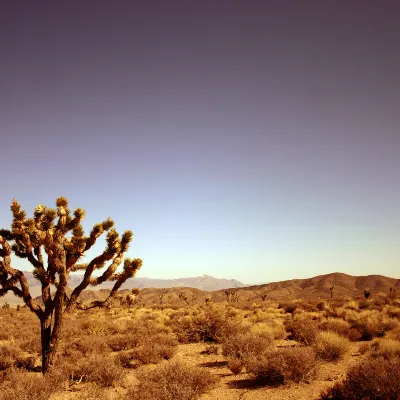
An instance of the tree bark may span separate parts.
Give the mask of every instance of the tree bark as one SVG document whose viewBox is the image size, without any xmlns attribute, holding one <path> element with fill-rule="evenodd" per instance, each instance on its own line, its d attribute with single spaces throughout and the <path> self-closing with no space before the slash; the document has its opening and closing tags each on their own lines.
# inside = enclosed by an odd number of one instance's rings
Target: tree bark
<svg viewBox="0 0 400 400">
<path fill-rule="evenodd" d="M 50 368 L 53 359 L 50 345 L 51 341 L 51 336 L 52 320 L 51 316 L 40 321 L 41 329 L 41 337 L 42 359 L 42 373 L 44 374 L 48 372 Z"/>
</svg>

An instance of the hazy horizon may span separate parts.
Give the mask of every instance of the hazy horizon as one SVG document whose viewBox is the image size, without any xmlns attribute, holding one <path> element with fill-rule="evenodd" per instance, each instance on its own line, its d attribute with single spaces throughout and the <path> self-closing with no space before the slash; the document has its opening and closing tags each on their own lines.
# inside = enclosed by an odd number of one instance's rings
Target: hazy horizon
<svg viewBox="0 0 400 400">
<path fill-rule="evenodd" d="M 119 232 L 130 229 L 135 233 L 128 256 L 143 258 L 143 266 L 137 276 L 163 279 L 205 275 L 254 283 L 303 278 L 335 272 L 353 275 L 381 275 L 400 279 L 400 105 L 399 2 L 390 1 L 317 2 L 208 0 L 187 2 L 122 1 L 117 3 L 103 1 L 33 2 L 23 1 L 0 4 L 0 37 L 3 53 L 0 63 L 0 124 L 2 155 L 0 229 L 11 226 L 10 201 L 15 197 L 30 216 L 38 203 L 54 208 L 56 197 L 67 196 L 71 209 L 79 207 L 86 209 L 85 231 L 111 215 Z M 14 265 L 26 269 L 29 263 L 19 258 Z M 89 255 L 96 255 L 102 248 L 100 242 Z"/>
</svg>

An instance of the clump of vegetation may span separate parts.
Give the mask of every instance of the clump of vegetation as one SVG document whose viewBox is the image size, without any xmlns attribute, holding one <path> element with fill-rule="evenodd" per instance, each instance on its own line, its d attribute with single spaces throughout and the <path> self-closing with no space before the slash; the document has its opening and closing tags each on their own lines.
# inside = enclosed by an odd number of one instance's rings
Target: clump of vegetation
<svg viewBox="0 0 400 400">
<path fill-rule="evenodd" d="M 289 338 L 296 340 L 308 346 L 312 344 L 315 340 L 318 333 L 318 323 L 315 321 L 308 318 L 297 318 L 286 322 L 286 331 L 290 334 Z"/>
<path fill-rule="evenodd" d="M 345 380 L 336 384 L 321 395 L 321 400 L 354 400 L 373 399 L 377 400 L 392 399 L 398 399 L 400 396 L 400 361 L 399 357 L 394 357 L 387 359 L 383 357 L 370 357 L 350 369 Z"/>
<path fill-rule="evenodd" d="M 169 324 L 177 336 L 180 343 L 203 342 L 221 342 L 224 336 L 231 335 L 237 331 L 242 329 L 242 325 L 238 315 L 238 311 L 233 309 L 229 306 L 217 304 L 207 304 L 209 305 L 196 306 L 190 311 L 185 312 L 184 314 L 178 313 L 171 315 Z"/>
<path fill-rule="evenodd" d="M 254 377 L 256 383 L 274 386 L 284 384 L 290 382 L 309 382 L 315 376 L 317 368 L 317 362 L 314 350 L 310 347 L 297 347 L 293 348 L 282 348 L 246 357 L 244 362 L 247 372 Z"/>
<path fill-rule="evenodd" d="M 245 364 L 245 360 L 254 357 L 258 354 L 270 353 L 274 347 L 273 340 L 273 336 L 258 335 L 250 332 L 240 333 L 225 338 L 222 345 L 222 353 L 228 360 L 228 366 L 232 372 L 236 374 L 241 372 Z"/>
<path fill-rule="evenodd" d="M 30 373 L 17 369 L 10 369 L 4 377 L 0 381 L 0 400 L 8 400 L 12 399 L 25 400 L 49 400 L 49 398 L 63 388 L 65 380 L 63 375 L 54 370 L 50 373 L 44 376 Z"/>
<path fill-rule="evenodd" d="M 107 387 L 116 386 L 122 379 L 125 373 L 124 369 L 116 362 L 115 358 L 107 354 L 93 353 L 86 357 L 83 357 L 76 354 L 75 356 L 71 354 L 68 358 L 60 358 L 56 364 L 58 370 L 65 375 L 65 379 L 72 381 L 77 381 L 92 382 L 103 387 Z"/>
<path fill-rule="evenodd" d="M 378 356 L 387 359 L 394 357 L 400 357 L 400 342 L 396 340 L 389 339 L 383 338 L 385 339 L 375 339 L 370 345 L 371 352 L 371 356 L 376 357 Z"/>
<path fill-rule="evenodd" d="M 399 326 L 398 321 L 381 312 L 375 310 L 365 311 L 365 310 L 358 313 L 354 311 L 346 315 L 346 320 L 350 323 L 352 327 L 358 330 L 361 334 L 360 340 L 371 340 L 376 337 L 382 337 L 389 331 Z"/>
<path fill-rule="evenodd" d="M 334 332 L 330 331 L 323 331 L 319 332 L 313 345 L 317 355 L 321 359 L 327 361 L 336 361 L 343 358 L 350 350 L 350 341 L 346 338 Z"/>
<path fill-rule="evenodd" d="M 174 400 L 178 399 L 183 400 L 194 400 L 200 398 L 201 395 L 215 386 L 217 378 L 209 372 L 201 368 L 192 366 L 176 361 L 169 361 L 151 370 L 147 370 L 139 371 L 137 375 L 138 384 L 127 391 L 126 400 Z"/>
<path fill-rule="evenodd" d="M 128 368 L 133 368 L 140 365 L 153 363 L 155 364 L 165 359 L 166 360 L 170 359 L 175 354 L 176 348 L 176 341 L 172 336 L 162 335 L 153 335 L 133 349 L 119 353 L 118 358 L 119 361 L 122 366 Z"/>
<path fill-rule="evenodd" d="M 327 318 L 326 320 L 322 321 L 319 325 L 319 329 L 322 330 L 327 331 L 331 331 L 341 335 L 341 336 L 348 337 L 351 326 L 350 326 L 349 322 L 339 318 Z"/>
</svg>

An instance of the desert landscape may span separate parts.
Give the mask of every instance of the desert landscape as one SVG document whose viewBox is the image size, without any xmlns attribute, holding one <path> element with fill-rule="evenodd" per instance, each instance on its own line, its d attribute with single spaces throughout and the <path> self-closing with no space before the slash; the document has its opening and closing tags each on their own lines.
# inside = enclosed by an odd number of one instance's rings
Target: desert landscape
<svg viewBox="0 0 400 400">
<path fill-rule="evenodd" d="M 194 288 L 142 289 L 131 304 L 125 301 L 132 291 L 123 289 L 110 308 L 81 311 L 77 310 L 66 316 L 58 354 L 51 372 L 43 376 L 41 372 L 40 329 L 35 317 L 25 306 L 10 306 L 4 302 L 0 311 L 1 329 L 0 345 L 1 363 L 0 399 L 54 400 L 73 399 L 158 399 L 162 400 L 185 399 L 397 399 L 400 394 L 400 298 L 396 295 L 400 290 L 400 280 L 381 276 L 356 277 L 337 273 L 311 278 L 215 291 L 202 291 Z M 82 292 L 84 303 L 102 300 L 108 296 L 109 289 Z"/>
<path fill-rule="evenodd" d="M 1 150 L 0 207 L 0 400 L 400 400 L 400 50 L 400 1 L 136 0 L 123 1 L 81 0 L 0 1 L 0 146 Z"/>
</svg>

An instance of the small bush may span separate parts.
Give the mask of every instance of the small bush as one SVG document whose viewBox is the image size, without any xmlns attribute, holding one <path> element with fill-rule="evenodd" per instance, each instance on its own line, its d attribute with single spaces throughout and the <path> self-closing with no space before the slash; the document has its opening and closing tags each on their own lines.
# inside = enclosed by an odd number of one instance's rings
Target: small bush
<svg viewBox="0 0 400 400">
<path fill-rule="evenodd" d="M 219 349 L 218 345 L 217 345 L 214 343 L 208 343 L 205 348 L 205 349 L 202 353 L 202 354 L 213 355 L 218 355 Z"/>
<path fill-rule="evenodd" d="M 369 357 L 358 365 L 350 369 L 345 380 L 336 384 L 321 395 L 321 400 L 362 400 L 366 399 L 375 400 L 383 400 L 398 399 L 400 396 L 400 359 L 397 357 L 391 358 L 387 360 L 382 357 L 373 358 Z"/>
<path fill-rule="evenodd" d="M 176 348 L 176 340 L 170 336 L 161 334 L 161 335 L 149 337 L 149 340 L 130 350 L 122 352 L 117 357 L 121 365 L 126 368 L 134 368 L 141 365 L 154 363 L 155 364 L 165 359 L 170 359 L 175 354 Z"/>
<path fill-rule="evenodd" d="M 188 365 L 177 361 L 170 361 L 158 366 L 152 370 L 140 371 L 137 376 L 139 382 L 138 385 L 129 389 L 126 396 L 126 400 L 177 400 L 192 400 L 200 398 L 201 395 L 213 387 L 216 382 L 216 377 L 206 370 Z"/>
<path fill-rule="evenodd" d="M 257 355 L 269 352 L 274 348 L 272 336 L 259 335 L 252 333 L 246 333 L 242 334 L 238 334 L 225 339 L 222 345 L 222 354 L 228 358 L 228 366 L 234 374 L 241 371 L 242 368 L 239 368 L 239 363 L 243 367 L 244 360 L 254 357 Z M 232 370 L 229 365 L 233 366 Z"/>
<path fill-rule="evenodd" d="M 317 356 L 323 360 L 328 361 L 336 361 L 342 358 L 349 352 L 350 348 L 350 341 L 342 336 L 336 333 L 329 331 L 321 331 L 317 336 L 314 344 L 313 345 L 316 352 Z"/>
<path fill-rule="evenodd" d="M 23 363 L 24 359 L 22 355 L 21 349 L 13 342 L 3 342 L 0 346 L 0 371 L 17 365 Z"/>
<path fill-rule="evenodd" d="M 278 305 L 278 309 L 284 309 L 285 313 L 294 314 L 297 308 L 297 305 L 293 303 L 281 303 Z"/>
<path fill-rule="evenodd" d="M 315 376 L 317 364 L 315 353 L 313 349 L 309 347 L 300 347 L 296 348 L 283 348 L 248 358 L 244 362 L 247 372 L 254 376 L 255 381 L 262 384 L 274 386 L 290 382 L 306 382 Z"/>
<path fill-rule="evenodd" d="M 380 356 L 386 359 L 393 357 L 400 357 L 400 342 L 395 340 L 387 339 L 375 339 L 371 344 L 371 356 L 375 357 Z"/>
<path fill-rule="evenodd" d="M 218 304 L 210 304 L 205 306 L 201 306 L 194 308 L 192 312 L 184 315 L 177 314 L 175 317 L 171 316 L 170 324 L 177 336 L 180 343 L 202 342 L 220 342 L 226 336 L 232 335 L 239 330 L 243 330 L 240 319 L 236 316 L 237 312 L 227 306 L 223 306 Z"/>
<path fill-rule="evenodd" d="M 342 336 L 347 337 L 349 336 L 350 324 L 346 321 L 342 319 L 334 318 L 329 318 L 319 324 L 319 329 L 326 331 L 331 331 L 336 333 Z"/>
<path fill-rule="evenodd" d="M 376 310 L 372 310 L 370 311 L 363 311 L 359 313 L 355 313 L 349 314 L 346 318 L 353 328 L 358 329 L 361 333 L 361 340 L 371 340 L 376 337 L 380 337 L 384 336 L 386 332 L 396 328 L 399 324 L 396 320 L 391 318 L 384 314 Z"/>
<path fill-rule="evenodd" d="M 289 337 L 298 341 L 306 345 L 310 345 L 314 342 L 316 337 L 318 333 L 318 326 L 317 322 L 307 318 L 300 318 L 292 321 L 288 321 L 286 324 L 286 330 L 291 334 Z"/>
<path fill-rule="evenodd" d="M 252 326 L 251 328 L 251 332 L 261 336 L 265 336 L 267 338 L 271 337 L 274 339 L 285 339 L 286 337 L 286 332 L 285 328 L 282 323 L 277 322 L 275 321 L 267 323 L 258 323 Z"/>
<path fill-rule="evenodd" d="M 4 379 L 0 381 L 0 400 L 8 400 L 12 399 L 21 400 L 48 400 L 54 394 L 63 389 L 64 378 L 54 370 L 45 376 L 38 374 L 32 374 L 21 370 L 11 369 L 6 375 Z"/>
<path fill-rule="evenodd" d="M 70 379 L 75 380 L 81 379 L 84 381 L 93 382 L 100 386 L 105 387 L 115 386 L 124 376 L 124 370 L 110 355 L 104 354 L 92 354 L 87 357 L 83 357 L 71 354 L 69 358 L 58 360 L 56 368 L 63 372 L 64 376 Z"/>
<path fill-rule="evenodd" d="M 400 326 L 391 330 L 387 333 L 387 337 L 394 340 L 400 341 Z"/>
</svg>

